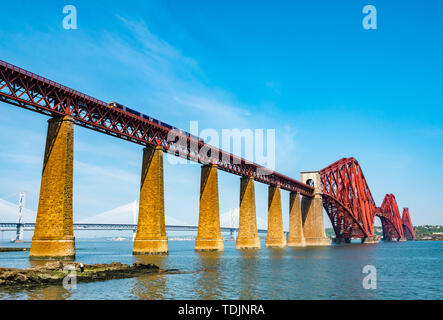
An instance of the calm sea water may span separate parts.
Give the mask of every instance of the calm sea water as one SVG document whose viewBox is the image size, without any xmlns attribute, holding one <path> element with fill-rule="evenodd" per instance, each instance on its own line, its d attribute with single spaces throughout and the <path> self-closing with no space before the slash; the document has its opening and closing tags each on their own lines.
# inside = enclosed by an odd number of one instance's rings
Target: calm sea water
<svg viewBox="0 0 443 320">
<path fill-rule="evenodd" d="M 103 240 L 89 241 L 78 240 L 76 244 L 77 248 L 77 260 L 86 263 L 109 263 L 115 261 L 131 264 L 138 260 L 156 264 L 163 268 L 175 268 L 189 272 L 184 274 L 151 275 L 128 279 L 122 279 L 88 283 L 78 283 L 77 289 L 67 291 L 60 285 L 29 290 L 14 290 L 0 286 L 0 299 L 443 299 L 443 242 L 429 242 L 425 241 L 381 243 L 377 245 L 346 244 L 327 247 L 292 249 L 265 249 L 263 241 L 261 250 L 237 251 L 233 241 L 225 241 L 225 251 L 221 253 L 210 252 L 202 253 L 194 252 L 194 241 L 169 241 L 170 252 L 169 256 L 159 256 L 136 258 L 132 256 L 132 241 L 112 242 Z M 0 253 L 0 267 L 29 267 L 28 252 Z M 377 289 L 373 290 L 364 289 L 362 283 L 364 276 L 362 270 L 365 265 L 374 265 L 377 271 Z M 1 246 L 10 246 L 11 244 L 3 242 Z"/>
</svg>

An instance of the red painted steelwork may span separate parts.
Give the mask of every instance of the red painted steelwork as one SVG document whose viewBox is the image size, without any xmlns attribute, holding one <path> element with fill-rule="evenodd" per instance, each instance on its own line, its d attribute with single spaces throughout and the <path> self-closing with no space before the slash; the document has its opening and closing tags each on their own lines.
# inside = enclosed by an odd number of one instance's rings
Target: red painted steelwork
<svg viewBox="0 0 443 320">
<path fill-rule="evenodd" d="M 383 230 L 383 236 L 385 240 L 398 239 L 404 237 L 402 222 L 395 197 L 391 194 L 387 194 L 384 199 L 381 207 L 377 207 L 371 193 L 360 166 L 358 162 L 353 158 L 343 158 L 320 171 L 322 185 L 323 201 L 323 205 L 332 223 L 337 238 L 345 239 L 374 237 L 374 221 L 376 215 L 381 219 Z M 404 214 L 405 223 L 413 230 L 408 211 L 406 215 Z M 409 218 L 409 225 L 406 219 Z"/>
<path fill-rule="evenodd" d="M 402 221 L 403 231 L 404 235 L 407 240 L 415 240 L 415 235 L 411 220 L 408 207 L 403 209 L 402 217 Z"/>
<path fill-rule="evenodd" d="M 362 171 L 357 161 L 353 158 L 343 158 L 320 171 L 322 185 L 323 199 L 323 205 L 332 223 L 337 238 L 342 238 L 346 239 L 355 238 L 366 238 L 374 235 L 374 219 L 376 206 Z"/>
<path fill-rule="evenodd" d="M 298 192 L 312 198 L 314 189 L 308 185 L 234 155 L 181 134 L 172 134 L 169 128 L 157 124 L 117 108 L 109 108 L 107 103 L 94 98 L 0 60 L 0 101 L 53 117 L 64 116 L 71 116 L 78 125 L 142 145 L 162 146 L 166 152 L 200 163 L 215 163 L 220 170 L 226 171 L 237 175 L 253 177 L 256 181 L 270 185 L 278 185 L 283 189 L 294 192 Z M 176 143 L 177 136 L 183 139 L 184 143 Z"/>
<path fill-rule="evenodd" d="M 399 211 L 395 197 L 393 194 L 387 194 L 384 199 L 380 208 L 379 212 L 377 212 L 377 216 L 379 216 L 382 222 L 383 234 L 384 239 L 387 240 L 397 239 L 398 240 L 404 237 L 402 223 Z"/>
</svg>

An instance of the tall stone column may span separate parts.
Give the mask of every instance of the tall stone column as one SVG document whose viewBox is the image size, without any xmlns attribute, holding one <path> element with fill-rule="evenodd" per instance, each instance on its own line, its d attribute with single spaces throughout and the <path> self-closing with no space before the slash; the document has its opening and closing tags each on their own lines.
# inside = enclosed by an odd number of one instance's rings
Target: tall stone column
<svg viewBox="0 0 443 320">
<path fill-rule="evenodd" d="M 260 241 L 257 230 L 256 215 L 255 196 L 254 183 L 254 179 L 250 177 L 246 177 L 242 176 L 240 180 L 240 196 L 239 219 L 239 227 L 238 236 L 236 242 L 236 249 L 260 248 Z"/>
<path fill-rule="evenodd" d="M 223 251 L 224 249 L 223 239 L 221 235 L 219 212 L 218 181 L 217 170 L 217 166 L 212 164 L 202 165 L 201 172 L 200 197 L 199 210 L 199 217 L 198 232 L 195 244 L 195 250 L 204 251 Z"/>
<path fill-rule="evenodd" d="M 141 183 L 138 220 L 136 236 L 134 240 L 133 255 L 147 254 L 168 254 L 168 242 L 166 234 L 164 204 L 163 156 L 163 150 L 161 146 L 155 147 L 148 147 L 143 149 L 143 157 Z"/>
<path fill-rule="evenodd" d="M 306 245 L 303 229 L 301 209 L 301 198 L 300 193 L 291 192 L 289 200 L 289 227 L 288 246 L 293 247 L 305 247 Z"/>
<path fill-rule="evenodd" d="M 314 172 L 301 172 L 301 178 L 302 182 L 314 185 L 314 197 L 311 198 L 303 196 L 301 203 L 303 227 L 303 231 L 305 238 L 306 246 L 323 246 L 330 245 L 330 239 L 326 237 L 323 220 L 323 209 L 320 173 L 316 171 Z"/>
<path fill-rule="evenodd" d="M 286 241 L 283 228 L 281 198 L 280 186 L 269 186 L 268 193 L 268 228 L 266 242 L 266 247 L 275 247 L 282 248 L 286 246 Z"/>
<path fill-rule="evenodd" d="M 73 259 L 75 256 L 75 242 L 73 230 L 73 138 L 74 120 L 70 117 L 65 117 L 61 118 L 54 118 L 49 120 L 44 158 L 37 216 L 30 252 L 30 259 Z"/>
</svg>

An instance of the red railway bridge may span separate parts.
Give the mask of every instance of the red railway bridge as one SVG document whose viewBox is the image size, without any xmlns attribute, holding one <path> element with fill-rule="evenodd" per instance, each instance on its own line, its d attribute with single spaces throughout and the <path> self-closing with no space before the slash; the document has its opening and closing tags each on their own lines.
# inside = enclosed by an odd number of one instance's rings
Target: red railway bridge
<svg viewBox="0 0 443 320">
<path fill-rule="evenodd" d="M 237 248 L 260 248 L 260 242 L 257 233 L 255 203 L 254 181 L 269 185 L 268 196 L 268 225 L 266 247 L 325 245 L 331 243 L 325 236 L 322 210 L 323 206 L 332 222 L 337 242 L 358 238 L 367 243 L 375 242 L 374 223 L 376 215 L 381 220 L 384 240 L 415 239 L 408 208 L 404 209 L 401 219 L 395 198 L 392 194 L 387 194 L 380 208 L 376 206 L 360 166 L 354 158 L 344 158 L 319 171 L 301 173 L 301 182 L 205 143 L 200 139 L 136 113 L 121 109 L 50 80 L 0 60 L 0 101 L 49 116 L 47 136 L 36 224 L 30 254 L 30 258 L 65 257 L 75 257 L 72 210 L 73 137 L 74 124 L 144 146 L 141 178 L 139 215 L 133 253 L 138 254 L 168 253 L 168 249 L 164 218 L 163 161 L 164 152 L 202 164 L 198 231 L 195 250 L 223 250 L 223 242 L 220 232 L 217 169 L 240 176 L 240 212 Z M 283 231 L 280 189 L 290 191 L 289 234 L 287 240 Z"/>
<path fill-rule="evenodd" d="M 381 221 L 383 232 L 383 240 L 390 240 L 395 239 L 399 241 L 406 239 L 404 230 L 407 229 L 407 240 L 414 240 L 414 234 L 408 208 L 404 208 L 403 218 L 400 217 L 399 211 L 394 194 L 387 194 L 384 199 L 380 207 L 376 205 L 360 166 L 357 160 L 353 158 L 343 158 L 325 168 L 320 171 L 322 185 L 323 205 L 332 223 L 338 241 L 348 241 L 352 238 L 360 238 L 364 241 L 372 241 L 375 235 L 374 230 L 374 224 L 376 215 Z"/>
</svg>

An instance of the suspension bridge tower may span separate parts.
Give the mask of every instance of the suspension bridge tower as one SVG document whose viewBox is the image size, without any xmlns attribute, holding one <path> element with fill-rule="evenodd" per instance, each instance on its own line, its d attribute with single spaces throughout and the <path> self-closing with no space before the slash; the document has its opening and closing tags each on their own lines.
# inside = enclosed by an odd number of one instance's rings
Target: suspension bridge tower
<svg viewBox="0 0 443 320">
<path fill-rule="evenodd" d="M 24 192 L 20 192 L 19 196 L 18 211 L 18 220 L 16 234 L 16 239 L 11 242 L 18 243 L 24 242 L 23 237 L 23 232 L 24 228 L 23 223 L 23 212 L 25 207 L 26 193 Z"/>
</svg>

